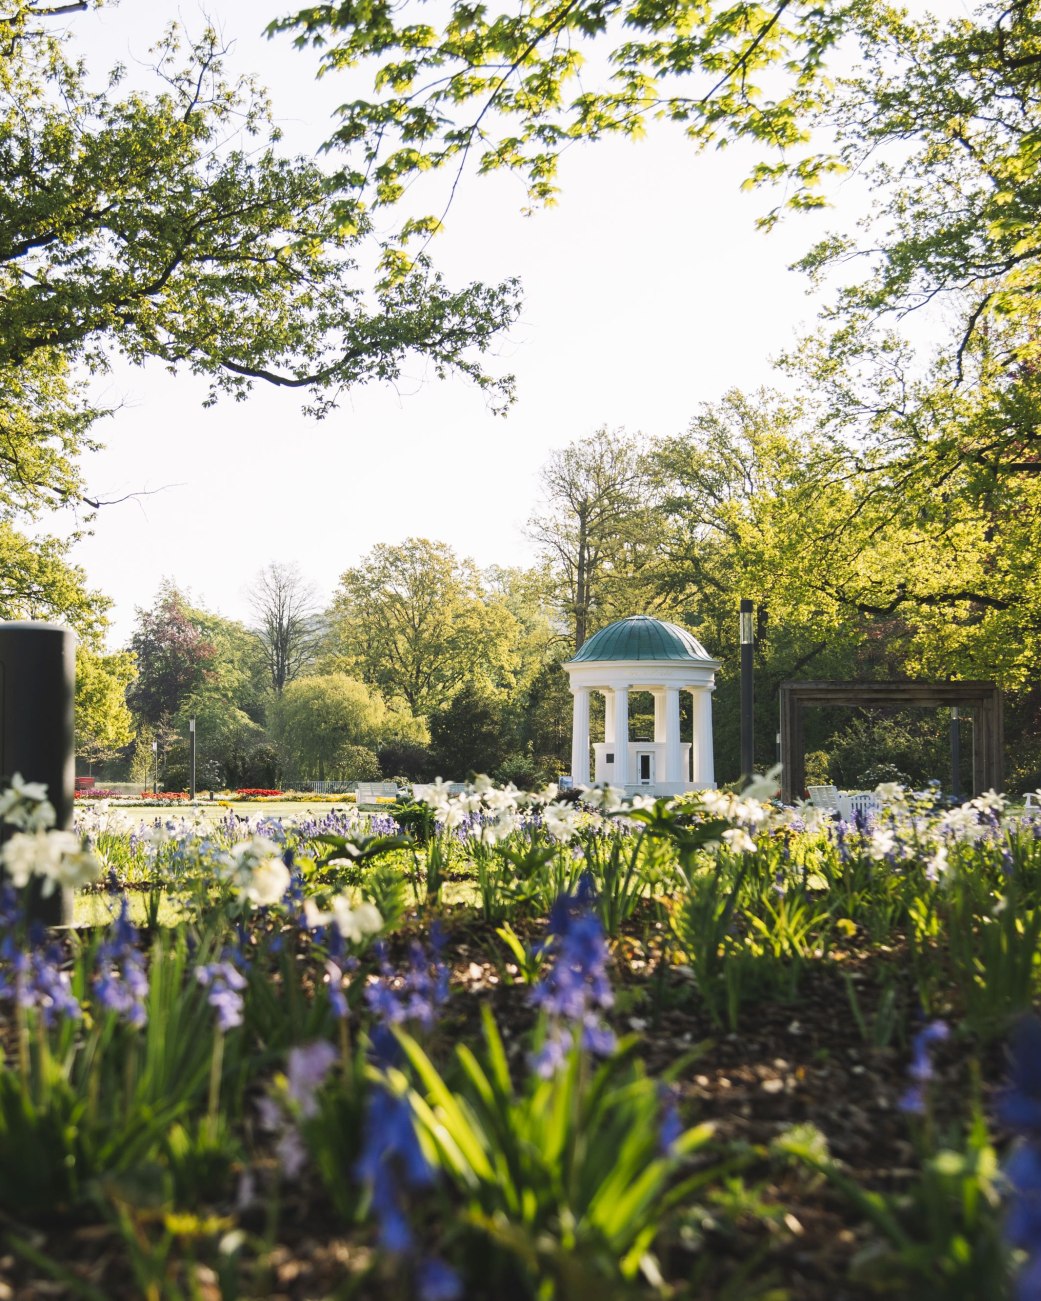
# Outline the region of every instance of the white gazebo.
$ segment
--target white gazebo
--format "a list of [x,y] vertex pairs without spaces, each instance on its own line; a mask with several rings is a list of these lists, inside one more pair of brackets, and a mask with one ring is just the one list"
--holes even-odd
[[[668,795],[714,786],[711,697],[719,664],[686,629],[640,614],[610,624],[588,639],[565,666],[574,700],[571,777],[576,786],[590,785],[590,692],[597,691],[605,696],[604,740],[592,744],[595,760],[594,781],[624,788],[630,793]],[[630,740],[629,705],[631,691],[650,692],[654,700],[654,740]],[[693,742],[680,741],[680,691],[690,691],[693,697]]]

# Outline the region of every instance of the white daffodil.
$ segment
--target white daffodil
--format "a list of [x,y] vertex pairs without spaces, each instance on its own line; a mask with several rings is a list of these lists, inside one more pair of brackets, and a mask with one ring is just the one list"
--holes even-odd
[[925,873],[926,879],[936,883],[948,871],[948,851],[946,846],[941,844],[935,848],[927,864]]
[[568,840],[575,834],[581,814],[575,805],[567,803],[560,802],[547,805],[543,813],[543,818],[545,829],[552,839],[561,841]]
[[764,774],[754,774],[745,788],[741,793],[744,800],[768,801],[776,797],[779,791],[782,765],[776,764]]
[[452,798],[449,786],[442,778],[438,777],[432,782],[422,794],[416,797],[417,802],[424,802],[436,809],[440,809],[446,806]]
[[495,820],[482,825],[480,836],[482,843],[489,845],[493,845],[504,840],[516,830],[518,825],[517,819],[513,811],[507,810],[500,814]]
[[950,837],[958,841],[973,841],[979,839],[985,829],[980,822],[977,810],[970,805],[965,804],[946,811],[940,818],[937,829],[941,836]]
[[905,801],[905,790],[903,784],[896,782],[883,782],[876,785],[875,792],[884,804],[901,803]]
[[291,873],[281,858],[272,856],[264,859],[254,865],[250,874],[242,883],[241,894],[256,907],[267,907],[276,905],[281,901],[290,885]]
[[873,860],[880,861],[890,855],[894,854],[896,849],[896,839],[894,831],[889,827],[877,827],[873,830],[868,847],[868,854]]
[[377,908],[372,904],[365,901],[353,907],[347,896],[341,894],[332,901],[333,918],[342,937],[347,942],[359,944],[367,937],[378,933],[383,928],[383,919]]
[[1004,796],[991,789],[972,800],[970,804],[984,812],[1002,813],[1006,802]]
[[279,857],[282,851],[280,846],[274,841],[266,837],[255,835],[248,840],[236,843],[230,851],[235,861],[241,864],[245,860],[252,860],[258,863],[273,857]]
[[765,822],[769,817],[771,810],[759,800],[743,796],[737,798],[734,803],[731,815],[732,819],[746,825],[753,826],[758,826]]
[[735,827],[722,832],[722,840],[734,853],[755,853],[757,848],[756,843],[744,828]]
[[800,820],[805,831],[810,834],[818,833],[824,826],[829,824],[830,820],[827,811],[816,806],[810,801],[804,801],[796,805],[792,817]]
[[2,852],[2,861],[13,885],[18,888],[24,888],[34,875],[43,879],[42,894],[49,895],[57,885],[77,887],[97,879],[101,871],[101,865],[94,856],[84,851],[79,836],[69,831],[49,831],[39,828],[30,832],[17,832],[5,845]]
[[[43,895],[49,894],[55,886],[73,889],[79,889],[99,879],[104,871],[104,864],[93,852],[81,848],[74,852],[66,852],[56,859],[50,888],[45,884],[42,890]],[[51,832],[52,836],[61,833]]]
[[735,802],[733,797],[730,793],[717,790],[705,790],[700,793],[700,800],[703,808],[713,818],[729,819],[731,817]]
[[303,908],[306,927],[312,930],[335,923],[344,940],[356,944],[360,943],[367,937],[378,933],[383,928],[383,919],[377,908],[373,904],[364,901],[356,906],[346,894],[335,897],[331,902],[330,911],[324,913],[312,899],[305,899]]
[[514,785],[511,783],[503,788],[490,788],[484,794],[484,803],[489,810],[495,812],[511,812],[516,810],[520,793]]

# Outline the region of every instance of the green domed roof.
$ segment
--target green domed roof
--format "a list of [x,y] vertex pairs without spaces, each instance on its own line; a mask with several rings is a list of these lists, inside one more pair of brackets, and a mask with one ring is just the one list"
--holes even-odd
[[599,631],[587,640],[568,663],[577,663],[595,661],[703,661],[712,659],[704,648],[685,628],[644,615],[636,615],[614,622]]

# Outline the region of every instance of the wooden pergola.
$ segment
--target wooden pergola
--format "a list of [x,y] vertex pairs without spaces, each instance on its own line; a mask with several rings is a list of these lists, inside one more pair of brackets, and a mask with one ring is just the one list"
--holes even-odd
[[805,757],[802,721],[803,709],[808,706],[822,706],[923,708],[956,706],[971,710],[973,725],[973,795],[991,789],[1000,790],[1003,783],[1003,710],[1000,690],[995,683],[988,681],[926,682],[867,682],[789,681],[780,685],[780,724],[781,798],[788,804],[802,797],[805,786]]

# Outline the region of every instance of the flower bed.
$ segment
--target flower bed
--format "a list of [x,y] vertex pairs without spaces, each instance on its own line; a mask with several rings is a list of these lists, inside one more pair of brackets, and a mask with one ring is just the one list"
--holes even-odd
[[[0,1007],[8,1053],[0,1071],[0,1191],[15,1296],[64,1285],[117,1300],[145,1295],[157,1278],[171,1295],[191,1295],[208,1278],[238,1296],[484,1297],[787,1296],[806,1301],[873,1295],[999,1298],[1035,1266],[1031,1211],[1041,1109],[1041,1025],[1020,1019],[1036,998],[1041,912],[1041,842],[1031,824],[1005,821],[996,796],[941,812],[895,792],[876,821],[850,826],[770,804],[767,789],[620,805],[616,792],[526,795],[480,783],[457,797],[441,786],[399,817],[345,810],[290,819],[241,815],[197,825],[176,816],[136,824],[122,809],[82,810],[80,837],[53,843],[36,820],[39,792],[27,787],[3,809],[19,828],[3,855],[13,882],[110,883],[113,923],[90,936],[32,946],[10,892],[4,897]],[[178,905],[175,925],[158,925],[162,901]],[[1008,1085],[1002,1045],[1014,1025]]]

